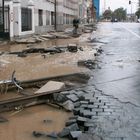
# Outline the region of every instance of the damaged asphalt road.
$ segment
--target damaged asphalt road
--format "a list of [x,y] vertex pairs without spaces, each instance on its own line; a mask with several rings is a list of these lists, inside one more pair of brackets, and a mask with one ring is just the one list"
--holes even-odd
[[[101,68],[97,67],[91,68],[90,65],[93,64],[94,66],[94,62],[90,60],[80,62],[80,65],[85,66],[90,69],[90,73],[91,77],[87,84],[81,87],[67,91],[63,91],[52,96],[56,104],[63,103],[69,101],[73,115],[68,116],[64,119],[65,114],[63,114],[60,110],[57,112],[51,110],[50,113],[55,112],[52,116],[53,119],[58,121],[54,123],[51,119],[51,123],[46,123],[48,119],[43,119],[51,115],[48,112],[44,114],[39,110],[35,110],[33,117],[37,118],[32,120],[31,113],[32,111],[28,108],[29,116],[26,111],[23,111],[24,116],[20,116],[20,118],[13,119],[17,121],[17,126],[19,129],[21,122],[21,118],[26,120],[26,122],[33,125],[32,131],[27,128],[22,130],[21,134],[28,131],[30,134],[26,135],[26,139],[30,135],[30,139],[36,140],[37,139],[50,139],[48,138],[58,139],[65,138],[83,140],[140,140],[140,95],[139,97],[140,89],[140,82],[139,76],[140,64],[138,60],[140,60],[139,54],[140,50],[139,46],[140,42],[139,35],[136,31],[137,36],[133,31],[140,29],[132,23],[131,24],[125,23],[102,23],[98,25],[98,30],[96,33],[96,41],[91,42],[87,41],[89,46],[94,46],[97,42],[97,44],[102,46],[101,54],[96,56],[96,62]],[[60,132],[57,128],[60,121],[64,123],[63,128]],[[38,116],[43,116],[42,122]],[[34,127],[35,124],[39,125],[41,127]],[[45,123],[48,127],[43,128]],[[49,126],[52,130],[48,132]]]

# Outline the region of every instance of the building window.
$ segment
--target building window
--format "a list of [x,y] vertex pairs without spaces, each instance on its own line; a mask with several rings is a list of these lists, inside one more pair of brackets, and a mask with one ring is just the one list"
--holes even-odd
[[48,11],[46,11],[46,25],[50,25],[50,12]]
[[0,6],[0,32],[3,31],[3,17],[2,12],[2,8]]
[[38,14],[39,18],[38,17],[39,21],[39,26],[43,26],[43,10],[38,10]]
[[23,8],[21,9],[21,13],[22,17],[21,15],[22,27],[22,31],[28,31],[32,30],[32,10],[27,8]]
[[54,20],[55,16],[54,18],[54,12],[51,12],[51,25],[54,25],[55,23],[55,18]]

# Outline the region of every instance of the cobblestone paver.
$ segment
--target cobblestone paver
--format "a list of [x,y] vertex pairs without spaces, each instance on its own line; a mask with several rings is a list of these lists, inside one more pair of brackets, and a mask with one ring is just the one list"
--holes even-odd
[[74,115],[78,117],[76,120],[80,129],[81,130],[85,133],[91,134],[95,134],[104,140],[139,140],[140,136],[140,118],[139,120],[140,112],[140,108],[134,106],[130,104],[124,104],[120,102],[116,99],[111,96],[107,96],[103,94],[103,92],[99,90],[93,85],[90,85],[84,88],[80,88],[76,90],[69,91],[65,94],[68,96],[68,92],[70,93],[72,98],[75,96],[78,98],[76,102],[74,102],[75,107],[73,113],[74,111]]

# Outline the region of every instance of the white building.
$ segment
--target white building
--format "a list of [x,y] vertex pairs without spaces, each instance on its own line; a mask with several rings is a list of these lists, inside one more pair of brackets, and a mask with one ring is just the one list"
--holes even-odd
[[87,3],[88,5],[87,0],[79,0],[79,17],[82,21],[86,21],[87,19],[87,8],[88,7]]
[[[50,30],[54,30],[56,26],[57,30],[62,30],[65,25],[67,25],[71,24],[74,17],[77,16],[78,16],[78,0],[5,0],[5,6],[9,6],[9,34],[11,39],[15,37],[17,37],[34,34],[35,33],[41,33],[46,32]],[[55,18],[55,10],[56,12],[56,18]],[[56,22],[55,23],[55,19],[56,19]],[[1,1],[0,4],[1,6]]]

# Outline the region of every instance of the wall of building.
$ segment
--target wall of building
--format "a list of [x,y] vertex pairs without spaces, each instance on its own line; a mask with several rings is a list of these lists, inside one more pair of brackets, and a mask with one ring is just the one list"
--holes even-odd
[[[42,33],[46,32],[50,30],[54,30],[53,29],[51,18],[51,12],[54,12],[54,1],[40,0],[41,1],[37,0],[34,0],[34,5],[35,13],[34,11],[35,17],[35,32],[38,33]],[[43,24],[41,27],[39,24],[39,10],[42,10],[42,16]]]
[[2,0],[0,0],[0,6],[2,6]]
[[94,6],[95,8],[96,6],[96,19],[99,19],[99,15],[100,7],[100,0],[93,0]]
[[81,23],[82,21],[83,23],[87,21],[87,0],[80,0],[79,3],[79,18],[81,19]]
[[[13,17],[13,21],[10,21],[10,27],[12,34],[13,38],[15,35],[16,37],[21,36],[28,35],[36,33],[38,34],[46,32],[52,30],[54,30],[54,19],[55,7],[54,0],[31,0],[33,1],[25,0],[13,0],[9,1],[8,0],[7,4],[10,4],[11,13]],[[57,0],[56,6],[57,16],[56,21],[57,25],[57,29],[61,29],[61,30],[67,26],[64,25],[68,25],[72,24],[72,22],[75,16],[78,16],[78,1],[80,0]],[[33,13],[28,15],[28,11],[26,14],[26,9],[31,13]],[[29,22],[29,27],[26,27],[26,23],[27,25],[28,23]],[[30,19],[28,22],[28,16]]]

